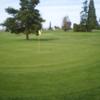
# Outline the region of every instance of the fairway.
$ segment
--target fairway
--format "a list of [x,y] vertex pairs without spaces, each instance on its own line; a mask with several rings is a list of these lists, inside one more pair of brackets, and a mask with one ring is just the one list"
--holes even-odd
[[74,32],[52,31],[45,31],[47,32],[43,32],[42,36],[38,37],[34,36],[36,35],[31,35],[29,41],[25,40],[25,36],[23,34],[17,35],[8,33],[0,32],[0,100],[100,100],[100,32],[83,33],[79,32],[80,33]]

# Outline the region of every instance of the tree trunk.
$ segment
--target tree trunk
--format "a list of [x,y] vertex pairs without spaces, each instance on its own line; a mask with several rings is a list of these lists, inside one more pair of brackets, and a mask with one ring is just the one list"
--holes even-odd
[[29,40],[29,35],[30,34],[26,33],[26,40]]

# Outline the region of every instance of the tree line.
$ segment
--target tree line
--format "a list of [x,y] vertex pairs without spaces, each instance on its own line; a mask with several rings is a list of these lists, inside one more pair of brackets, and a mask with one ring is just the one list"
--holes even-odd
[[[41,17],[41,16],[38,9],[36,9],[36,6],[41,2],[38,0],[20,0],[20,9],[15,9],[10,7],[6,8],[6,12],[12,16],[8,18],[7,18],[3,24],[2,25],[6,27],[6,31],[10,31],[12,33],[17,33],[15,34],[24,33],[26,36],[27,41],[29,38],[29,34],[33,33],[37,35],[37,36],[39,35],[38,31],[41,30],[42,26],[42,22],[46,21]],[[88,0],[84,0],[82,10],[80,14],[81,16],[80,24],[74,24],[73,30],[76,31],[90,32],[91,31],[94,29],[96,29],[100,26],[99,25],[97,21],[95,8],[94,3],[94,1],[92,0],[90,0],[88,4]],[[63,19],[62,25],[62,29],[65,31],[69,30],[70,28],[71,30],[71,20],[70,22],[69,17],[65,16]],[[51,21],[50,23],[49,28],[50,31],[52,29],[51,25]],[[55,28],[59,28],[57,27],[55,26]]]
[[95,5],[94,7],[94,2],[95,1],[91,0],[90,1],[88,5],[88,0],[85,0],[83,3],[83,9],[80,14],[81,16],[81,20],[79,26],[78,24],[74,24],[74,31],[81,31],[86,32],[90,32],[94,29],[97,29],[99,26],[96,16]]
[[57,26],[52,27],[51,22],[50,21],[48,30],[52,30],[61,29],[65,31],[66,33],[66,31],[71,30],[71,26],[72,24],[68,16],[64,16],[62,20],[62,24],[61,27]]

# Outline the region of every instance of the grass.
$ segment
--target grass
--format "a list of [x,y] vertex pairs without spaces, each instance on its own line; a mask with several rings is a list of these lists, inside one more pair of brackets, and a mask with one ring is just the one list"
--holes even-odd
[[44,33],[39,39],[35,36],[30,36],[31,39],[28,41],[24,39],[26,37],[23,35],[14,35],[16,34],[5,33],[1,32],[0,35],[0,100],[100,100],[100,32],[84,33],[78,33],[68,32],[56,31],[52,32],[48,31],[50,32],[44,32]]

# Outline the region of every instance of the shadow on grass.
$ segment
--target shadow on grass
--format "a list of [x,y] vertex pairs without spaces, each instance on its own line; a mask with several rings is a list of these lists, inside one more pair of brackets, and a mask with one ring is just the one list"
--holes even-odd
[[58,39],[56,38],[39,38],[41,39],[37,38],[31,39],[33,41],[53,41]]
[[30,41],[28,42],[32,41],[36,41],[35,42],[39,41],[43,42],[48,41],[54,41],[59,39],[57,38],[31,38],[28,40],[27,40],[24,38],[19,38],[21,39],[17,39],[17,41]]

